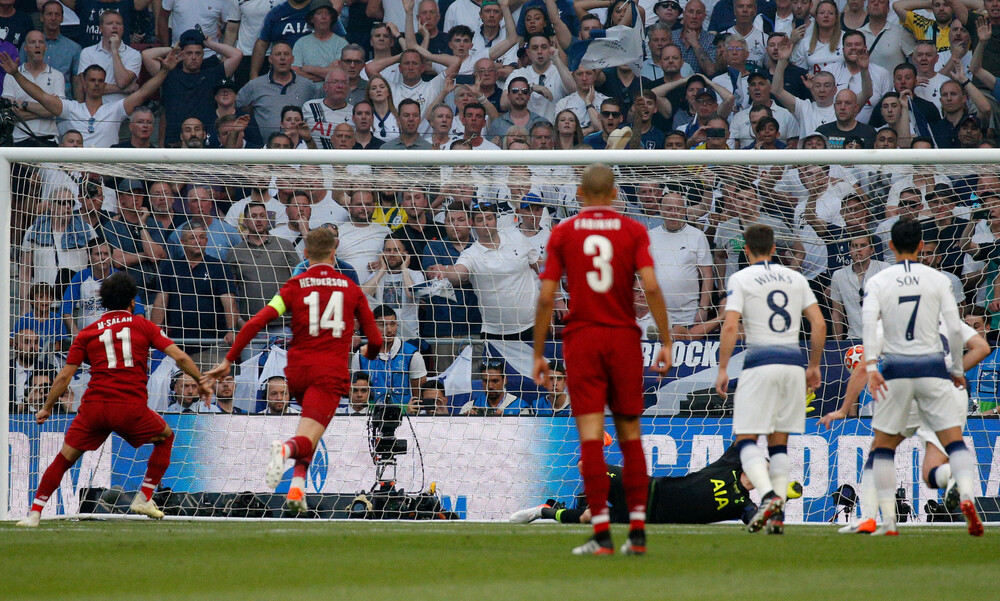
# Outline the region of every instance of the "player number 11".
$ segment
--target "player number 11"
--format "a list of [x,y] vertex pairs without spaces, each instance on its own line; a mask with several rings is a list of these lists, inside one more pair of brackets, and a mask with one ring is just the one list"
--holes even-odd
[[309,310],[309,335],[318,336],[321,329],[330,330],[334,337],[341,337],[346,326],[343,319],[343,292],[337,291],[332,292],[329,300],[321,315],[319,308],[320,300],[318,291],[313,291],[303,299]]
[[120,339],[122,344],[123,366],[129,368],[134,366],[131,341],[130,336],[130,328],[126,327],[119,330],[116,335],[109,329],[104,330],[98,339],[103,343],[105,348],[108,368],[113,369],[118,367],[118,362],[113,340],[113,337]]

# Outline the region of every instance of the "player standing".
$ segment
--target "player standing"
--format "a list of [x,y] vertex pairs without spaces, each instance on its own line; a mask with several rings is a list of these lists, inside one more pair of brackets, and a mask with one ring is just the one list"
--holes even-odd
[[[863,340],[869,389],[876,402],[873,417],[872,471],[883,522],[873,535],[897,535],[895,500],[895,450],[906,432],[912,405],[915,401],[922,422],[932,429],[948,455],[951,471],[960,495],[960,507],[971,535],[982,536],[983,528],[973,501],[975,462],[961,435],[965,410],[954,403],[953,385],[965,387],[961,322],[948,279],[938,271],[919,262],[918,255],[923,246],[921,225],[913,219],[905,218],[892,225],[890,246],[899,262],[869,279],[866,285],[863,309]],[[878,367],[877,321],[881,318],[883,326],[881,373]],[[939,321],[945,327],[949,349],[954,349],[947,364],[939,330]]]
[[[130,507],[131,511],[156,519],[164,516],[151,497],[169,465],[174,434],[164,419],[147,407],[147,366],[150,347],[156,348],[175,360],[179,368],[197,380],[202,375],[190,357],[163,334],[160,328],[142,316],[133,314],[137,287],[133,279],[123,272],[116,272],[102,281],[99,291],[101,303],[108,310],[96,321],[79,332],[69,351],[66,364],[54,380],[43,407],[36,414],[37,423],[42,424],[50,417],[53,407],[65,391],[80,365],[89,363],[91,377],[78,412],[66,433],[62,449],[42,475],[29,515],[16,524],[23,527],[38,527],[41,513],[50,496],[59,485],[65,473],[85,452],[98,449],[112,432],[119,434],[127,443],[137,448],[150,442],[153,446],[144,480]],[[213,392],[204,385],[199,385],[199,394],[207,401]]]
[[269,303],[244,325],[223,361],[206,374],[206,378],[221,378],[229,373],[231,365],[262,328],[287,311],[291,311],[293,337],[288,349],[288,364],[285,371],[290,396],[299,400],[302,410],[295,436],[284,443],[272,441],[265,480],[272,490],[280,483],[286,458],[295,461],[292,481],[287,496],[287,506],[296,513],[308,510],[305,495],[305,478],[317,444],[326,429],[342,398],[350,394],[349,360],[356,318],[368,340],[367,347],[362,349],[367,358],[374,360],[382,346],[382,338],[364,294],[359,286],[333,267],[337,238],[329,229],[321,228],[309,232],[305,240],[305,251],[310,267],[302,273],[289,279]]
[[664,300],[656,280],[646,227],[610,208],[617,194],[612,170],[603,164],[594,164],[584,169],[578,193],[584,206],[579,214],[559,224],[551,233],[534,328],[534,381],[540,385],[548,385],[549,364],[544,357],[544,346],[550,325],[556,291],[564,272],[571,304],[564,336],[564,353],[568,386],[573,392],[570,402],[581,440],[581,473],[587,500],[592,513],[593,537],[572,551],[578,555],[613,555],[607,499],[610,485],[603,452],[605,406],[612,411],[624,463],[622,478],[630,520],[629,538],[620,551],[626,554],[644,554],[646,544],[644,526],[649,485],[641,439],[639,416],[643,410],[643,359],[633,300],[633,282],[638,271],[649,305],[662,337],[662,345],[653,366],[661,374],[670,369],[672,344]]
[[[768,534],[782,534],[789,469],[787,450],[788,434],[804,432],[806,387],[816,389],[820,383],[819,366],[825,344],[825,322],[814,295],[803,274],[769,261],[775,252],[774,233],[770,226],[754,223],[744,231],[745,251],[750,265],[731,276],[727,284],[727,297],[719,354],[719,373],[715,388],[722,398],[727,398],[728,381],[727,368],[743,318],[747,348],[734,399],[733,429],[743,471],[763,497],[758,510],[748,524],[749,532],[757,532],[766,524]],[[811,329],[808,368],[803,370],[799,337],[802,314],[809,320]],[[770,464],[757,444],[760,435],[767,435]]]

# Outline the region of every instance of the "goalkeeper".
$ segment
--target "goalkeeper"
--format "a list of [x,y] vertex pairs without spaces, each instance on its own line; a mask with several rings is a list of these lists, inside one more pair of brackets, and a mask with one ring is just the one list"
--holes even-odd
[[[738,519],[745,522],[757,509],[749,495],[752,485],[742,471],[738,452],[732,444],[719,459],[699,470],[680,477],[655,477],[650,479],[650,490],[647,507],[647,523],[703,524]],[[553,519],[562,523],[590,523],[590,509],[567,509],[551,501],[545,504],[518,511],[509,517],[511,523],[527,523],[540,519]],[[611,523],[629,523],[629,518],[620,466],[609,466],[610,488],[608,500]],[[801,485],[796,482],[789,482],[788,499],[801,497]]]

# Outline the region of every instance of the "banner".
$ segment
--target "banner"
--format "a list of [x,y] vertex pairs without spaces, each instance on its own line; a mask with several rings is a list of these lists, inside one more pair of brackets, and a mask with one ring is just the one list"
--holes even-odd
[[[446,503],[466,519],[504,520],[516,510],[554,498],[572,504],[581,487],[577,464],[579,449],[575,427],[570,418],[512,418],[415,417],[403,422],[395,435],[408,441],[408,453],[399,456],[394,481],[407,492],[426,489],[433,480]],[[164,417],[176,432],[172,462],[162,485],[185,492],[266,492],[263,479],[270,441],[293,435],[298,418],[214,415],[168,415]],[[829,495],[843,483],[857,485],[871,439],[869,421],[854,419],[841,424],[831,432],[820,428],[816,420],[808,420],[806,433],[789,437],[792,477],[803,483],[803,498],[788,502],[788,521],[826,522],[837,509]],[[643,418],[643,443],[653,476],[679,476],[702,467],[720,457],[732,440],[731,419]],[[367,419],[363,416],[336,416],[322,439],[309,472],[307,492],[352,493],[368,490],[375,484],[376,471],[368,451]],[[89,453],[69,472],[45,511],[64,514],[77,512],[79,488],[119,486],[130,492],[139,489],[151,446],[134,449],[114,435],[100,450]],[[25,515],[42,472],[60,448],[70,417],[61,415],[38,427],[31,416],[17,415],[11,419],[11,486],[9,502],[11,516]],[[1000,485],[1000,420],[971,417],[965,439],[980,463],[976,495],[997,496]],[[940,496],[919,481],[923,450],[916,438],[903,442],[896,456],[897,477],[920,516],[926,500]],[[622,459],[616,443],[606,450],[609,463],[620,464]],[[290,465],[278,492],[286,490],[292,473]],[[609,419],[607,431],[615,431]]]

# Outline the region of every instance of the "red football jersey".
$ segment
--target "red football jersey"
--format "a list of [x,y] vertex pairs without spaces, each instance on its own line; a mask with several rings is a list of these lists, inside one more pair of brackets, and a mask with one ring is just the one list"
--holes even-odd
[[581,210],[579,214],[562,222],[553,229],[548,244],[546,266],[541,278],[559,281],[565,271],[569,298],[569,313],[566,320],[568,331],[588,325],[638,328],[635,315],[633,289],[636,273],[640,268],[654,265],[649,250],[650,244],[646,228],[636,221],[620,214],[609,207],[592,207]]
[[79,332],[69,351],[67,359],[68,364],[77,365],[90,364],[90,380],[81,402],[95,402],[147,404],[148,357],[151,347],[163,351],[174,343],[162,333],[160,328],[144,317],[124,310],[106,312],[96,321]]
[[288,280],[278,293],[285,310],[292,312],[291,324],[293,335],[288,351],[288,364],[297,366],[321,365],[348,373],[349,362],[356,319],[369,339],[381,340],[381,336],[376,328],[373,314],[360,287],[329,264],[319,263],[312,266],[303,273]]

